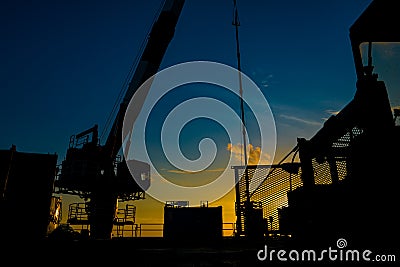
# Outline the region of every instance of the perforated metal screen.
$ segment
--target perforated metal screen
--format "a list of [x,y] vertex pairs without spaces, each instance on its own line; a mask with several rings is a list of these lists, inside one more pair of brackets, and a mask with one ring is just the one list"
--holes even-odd
[[[288,205],[287,192],[295,189],[303,185],[301,178],[301,168],[296,172],[285,168],[285,164],[279,164],[275,165],[270,165],[248,166],[248,171],[250,198],[251,202],[259,202],[258,204],[262,206],[264,218],[269,218],[271,215],[273,219],[272,224],[268,224],[268,230],[279,230],[278,208],[284,207]],[[325,156],[322,158],[313,158],[312,162],[314,174],[314,184],[330,184],[335,181],[344,180],[350,171],[348,162],[348,158],[352,140],[363,133],[359,128],[354,128],[332,143],[330,150],[330,156]],[[238,182],[237,190],[239,189],[237,202],[244,203],[246,200],[246,191],[245,166],[233,166],[235,173],[235,177]],[[242,222],[237,231],[244,232],[245,217],[243,209],[239,208],[242,205],[237,205],[236,213]]]
[[[278,213],[278,208],[285,206],[287,206],[287,193],[292,186],[292,190],[302,185],[300,177],[301,170],[296,174],[291,174],[278,165],[264,165],[262,166],[249,166],[248,172],[249,180],[254,182],[250,182],[250,184],[256,185],[260,184],[258,188],[250,188],[250,200],[256,202],[260,202],[263,209],[263,217],[266,218],[273,217],[272,226],[272,230],[279,230]],[[246,202],[246,193],[245,170],[243,166],[234,167],[235,171],[236,177],[240,177],[239,183],[238,183],[240,191],[240,202]],[[244,228],[244,214],[242,214],[242,228]],[[269,230],[271,225],[269,224]]]

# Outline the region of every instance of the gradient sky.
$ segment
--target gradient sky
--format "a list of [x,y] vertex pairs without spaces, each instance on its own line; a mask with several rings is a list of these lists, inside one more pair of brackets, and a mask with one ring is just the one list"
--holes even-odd
[[[0,149],[9,149],[13,143],[20,152],[58,153],[60,162],[65,156],[70,136],[98,124],[101,133],[117,96],[162,1],[158,0],[138,1],[15,1],[7,0],[0,3],[0,76],[1,82],[0,89]],[[249,1],[238,0],[240,25],[239,30],[241,50],[242,71],[258,85],[269,102],[277,127],[277,150],[274,162],[278,161],[295,145],[297,137],[310,138],[331,114],[343,108],[354,97],[356,77],[349,37],[349,28],[372,0],[355,0],[319,1],[315,0]],[[235,30],[232,25],[233,13],[233,2],[228,0],[208,1],[186,0],[173,38],[163,59],[160,70],[178,63],[196,60],[213,61],[236,67]],[[138,204],[138,221],[159,221],[162,216],[162,205],[156,205],[150,198]],[[232,193],[218,203],[224,205],[224,221],[234,221]],[[200,121],[192,127],[202,127]]]

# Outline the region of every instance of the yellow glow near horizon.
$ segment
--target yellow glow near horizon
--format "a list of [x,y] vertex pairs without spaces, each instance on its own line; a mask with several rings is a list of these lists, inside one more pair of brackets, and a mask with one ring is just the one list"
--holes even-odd
[[[162,226],[164,219],[164,213],[163,209],[165,204],[155,199],[148,195],[147,194],[145,199],[129,202],[136,206],[136,224],[143,224],[142,230],[142,236],[162,236]],[[235,190],[234,188],[224,196],[216,201],[208,203],[210,207],[221,206],[223,207],[223,222],[226,223],[225,228],[232,227],[227,224],[236,222],[235,205]],[[62,212],[62,223],[66,223],[68,215],[68,208],[70,203],[83,202],[83,199],[77,196],[71,195],[63,195]],[[272,162],[276,163],[288,153],[293,147],[280,147],[276,152],[275,158]],[[223,232],[224,236],[232,236],[232,230],[227,230]],[[232,179],[235,179],[233,169],[232,171]],[[189,203],[189,205],[200,204],[198,203]],[[153,229],[160,229],[160,231],[153,231]],[[78,225],[75,229],[81,229]],[[149,229],[152,231],[147,231],[144,229]],[[127,203],[123,202],[123,206]]]

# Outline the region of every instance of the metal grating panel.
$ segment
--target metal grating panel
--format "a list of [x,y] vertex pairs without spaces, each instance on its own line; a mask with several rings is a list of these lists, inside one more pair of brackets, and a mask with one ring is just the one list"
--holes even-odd
[[[279,230],[278,209],[288,205],[287,196],[287,192],[290,191],[290,186],[293,190],[298,187],[303,185],[300,177],[301,173],[300,171],[296,174],[292,174],[282,169],[282,167],[278,165],[264,165],[251,169],[249,168],[255,166],[249,166],[248,173],[250,184],[254,181],[261,185],[257,188],[250,188],[251,196],[250,200],[253,202],[260,202],[263,209],[263,217],[268,219],[271,215],[273,219],[272,226],[272,230]],[[238,177],[242,177],[239,181],[240,195],[240,202],[246,202],[246,194],[245,171],[244,166],[237,166],[236,168]],[[242,216],[242,225],[244,225],[244,216]],[[270,223],[267,228],[270,229]]]
[[[249,184],[261,184],[256,188],[250,188],[251,202],[260,202],[262,206],[264,219],[272,216],[273,220],[272,225],[272,230],[279,230],[278,208],[286,207],[288,205],[287,192],[302,186],[301,173],[301,168],[295,173],[290,173],[283,168],[283,165],[263,165],[259,166],[249,166],[248,170]],[[313,157],[312,161],[314,172],[314,180],[315,184],[331,184],[334,176],[339,181],[344,180],[350,172],[348,164],[348,159],[352,141],[364,132],[360,129],[355,127],[332,143],[330,151],[329,161],[326,157],[317,159]],[[246,202],[246,193],[245,170],[245,166],[235,166],[235,178],[240,179],[238,184],[240,203]],[[244,213],[241,205],[237,205],[237,216],[240,212],[242,227],[237,231],[244,231],[244,226],[245,222]],[[269,230],[271,225],[269,224]]]
[[314,180],[315,184],[330,184],[332,183],[332,179],[330,171],[330,167],[328,162],[326,160],[319,164],[315,158],[312,160],[314,172]]
[[331,154],[331,160],[336,169],[333,170],[326,157],[322,159],[324,160],[313,158],[312,160],[314,172],[314,178],[315,184],[332,184],[332,176],[336,170],[338,178],[339,181],[345,179],[345,178],[349,172],[348,168],[349,168],[347,159],[348,159],[352,141],[363,133],[362,129],[355,127],[350,131],[349,131],[341,137],[334,142],[332,144],[330,152]]

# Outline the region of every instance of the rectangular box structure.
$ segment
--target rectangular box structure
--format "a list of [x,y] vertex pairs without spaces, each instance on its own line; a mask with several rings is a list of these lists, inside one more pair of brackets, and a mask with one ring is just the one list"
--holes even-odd
[[166,205],[164,208],[164,222],[163,237],[168,240],[176,242],[198,242],[196,241],[216,242],[221,240],[223,235],[223,231],[222,206],[214,207],[177,207]]
[[17,152],[14,147],[10,150],[0,150],[0,188],[1,192],[0,209],[0,234],[4,239],[29,240],[36,240],[44,238],[47,234],[50,217],[50,209],[52,198],[54,182],[56,174],[57,158],[57,154],[45,154]]

